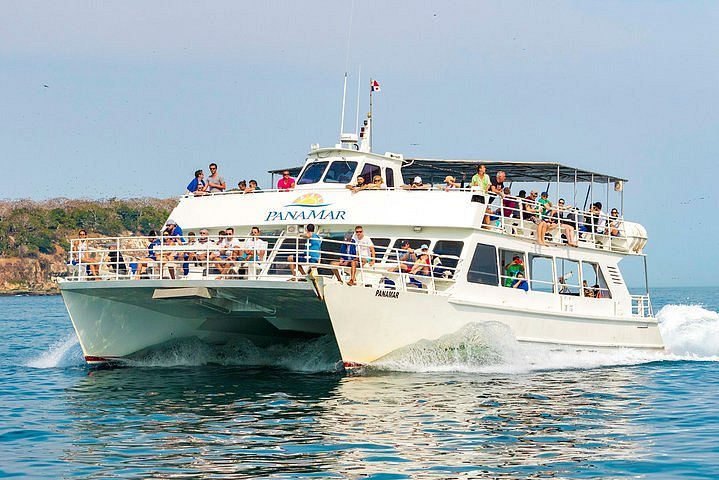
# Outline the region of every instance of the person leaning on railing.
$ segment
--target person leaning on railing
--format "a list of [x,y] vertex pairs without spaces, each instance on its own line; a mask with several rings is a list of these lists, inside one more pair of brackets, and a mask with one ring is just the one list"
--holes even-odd
[[[322,239],[315,232],[315,224],[307,224],[304,232],[301,236],[307,239],[306,250],[299,254],[297,260],[299,262],[310,264],[318,264],[320,260]],[[299,269],[300,275],[306,275],[302,265],[298,262],[295,266],[295,259],[294,255],[288,255],[288,261],[292,275],[289,281],[296,281],[296,268]]]

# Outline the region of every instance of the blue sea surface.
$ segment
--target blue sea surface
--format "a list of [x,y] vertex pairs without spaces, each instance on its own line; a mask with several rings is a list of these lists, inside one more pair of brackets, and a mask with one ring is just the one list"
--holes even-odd
[[[521,350],[498,330],[460,331],[454,341],[463,348],[442,347],[394,359],[389,363],[351,374],[336,371],[322,341],[289,351],[275,351],[262,366],[246,351],[216,353],[207,346],[187,341],[129,368],[96,369],[86,366],[61,297],[0,297],[0,476],[31,478],[562,478],[719,478],[719,288],[672,289],[654,289],[653,302],[670,355],[659,355],[626,350],[604,353]],[[486,345],[473,344],[475,338],[489,339]]]

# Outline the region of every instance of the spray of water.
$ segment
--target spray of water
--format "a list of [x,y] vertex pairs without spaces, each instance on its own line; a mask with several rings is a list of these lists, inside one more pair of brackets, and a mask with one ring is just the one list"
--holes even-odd
[[[477,323],[468,325],[456,332],[433,341],[422,341],[396,351],[373,364],[371,369],[416,372],[440,371],[521,373],[539,370],[590,368],[614,365],[628,365],[659,361],[676,360],[719,361],[719,313],[694,305],[667,305],[656,314],[668,353],[662,353],[625,349],[599,351],[524,345],[517,342],[507,327],[497,323]],[[239,340],[220,347],[208,345],[196,339],[188,339],[168,344],[132,361],[129,365],[149,367],[196,366],[211,364],[282,367],[289,370],[307,372],[334,371],[339,368],[339,355],[332,337],[323,337],[313,340],[261,348],[249,341]],[[34,368],[64,368],[85,365],[75,334],[73,333],[59,340],[27,365]]]

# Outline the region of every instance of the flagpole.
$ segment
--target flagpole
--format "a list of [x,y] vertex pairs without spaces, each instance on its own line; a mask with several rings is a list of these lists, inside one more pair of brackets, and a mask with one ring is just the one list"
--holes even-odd
[[340,140],[344,131],[345,108],[346,93],[347,83],[347,72],[345,72],[344,79],[343,95],[342,106],[341,120],[340,135]]

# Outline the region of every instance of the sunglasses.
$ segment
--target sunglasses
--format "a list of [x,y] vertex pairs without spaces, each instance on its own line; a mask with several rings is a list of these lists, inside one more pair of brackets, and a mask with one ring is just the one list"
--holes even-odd
[[355,233],[363,233],[363,230],[356,230]]

